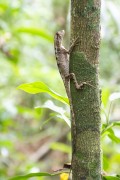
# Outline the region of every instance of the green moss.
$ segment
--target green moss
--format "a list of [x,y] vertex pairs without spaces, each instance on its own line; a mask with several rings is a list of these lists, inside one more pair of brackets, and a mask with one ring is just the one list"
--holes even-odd
[[76,156],[80,159],[78,160],[83,160],[84,154],[83,154],[80,152],[76,152]]
[[[70,72],[75,72],[76,74],[76,76],[79,82],[86,82],[90,81],[91,83],[95,81],[96,73],[96,68],[91,65],[87,60],[85,55],[84,52],[75,52],[74,54],[73,52],[70,58]],[[93,85],[94,87],[94,84]]]
[[[71,73],[75,73],[77,80],[79,83],[86,82],[85,86],[84,84],[82,88],[82,89],[77,90],[72,80],[71,83],[71,89],[73,108],[75,119],[77,137],[74,137],[77,139],[75,151],[76,152],[75,156],[77,160],[78,165],[81,164],[81,167],[87,171],[86,173],[92,175],[89,177],[93,177],[93,176],[97,177],[97,175],[95,175],[96,170],[94,169],[99,169],[98,167],[100,166],[98,160],[100,156],[100,147],[99,143],[100,137],[100,105],[99,94],[99,90],[97,82],[98,82],[97,71],[96,67],[89,63],[86,57],[84,52],[75,52],[71,54],[70,61],[70,71]],[[88,171],[89,168],[89,173]]]
[[90,23],[88,23],[87,26],[88,31],[90,31],[98,29],[98,25]]
[[87,7],[86,5],[88,12],[93,12],[97,10],[97,7],[95,5],[94,0],[88,0],[87,3]]

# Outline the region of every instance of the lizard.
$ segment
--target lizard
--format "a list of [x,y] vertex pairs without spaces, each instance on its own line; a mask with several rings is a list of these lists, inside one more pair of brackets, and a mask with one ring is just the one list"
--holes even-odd
[[89,84],[87,85],[93,86],[87,82],[80,82],[82,83],[78,84],[76,77],[74,73],[69,73],[69,56],[71,52],[72,52],[74,47],[76,46],[78,42],[78,38],[74,41],[70,47],[70,49],[68,50],[62,45],[62,41],[65,34],[65,31],[63,30],[59,30],[61,31],[56,32],[54,39],[54,47],[56,59],[58,68],[64,84],[67,95],[70,103],[71,103],[70,88],[70,79],[73,79],[73,81],[75,85],[76,89],[82,89],[83,86]]
[[79,87],[79,86],[76,79],[75,75],[72,72],[70,75],[69,70],[69,55],[73,48],[73,44],[68,51],[62,44],[62,42],[65,32],[64,30],[59,30],[61,31],[56,32],[54,39],[54,47],[56,59],[58,68],[64,84],[65,88],[69,101],[71,101],[70,94],[70,87],[69,82],[70,78],[74,78],[74,80],[77,90]]

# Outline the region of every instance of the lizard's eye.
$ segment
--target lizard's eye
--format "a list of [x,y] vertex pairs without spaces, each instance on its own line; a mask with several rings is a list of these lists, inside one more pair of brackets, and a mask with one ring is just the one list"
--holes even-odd
[[58,32],[57,31],[56,35],[58,39],[59,37],[60,36]]

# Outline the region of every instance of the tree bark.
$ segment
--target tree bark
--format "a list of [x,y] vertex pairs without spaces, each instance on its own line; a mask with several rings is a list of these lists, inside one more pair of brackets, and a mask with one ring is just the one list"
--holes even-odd
[[99,62],[98,60],[99,56],[100,34],[100,4],[101,4],[100,0],[71,0],[71,42],[77,38],[79,38],[79,42],[72,52],[70,56],[70,72],[75,74],[78,82],[83,82],[87,83],[83,85],[82,89],[76,90],[74,85],[73,80],[71,80],[70,87],[71,91],[72,103],[74,115],[74,119],[72,119],[72,180],[101,180],[101,160],[100,137],[100,128],[101,124],[100,113],[100,93],[98,79],[98,68]]

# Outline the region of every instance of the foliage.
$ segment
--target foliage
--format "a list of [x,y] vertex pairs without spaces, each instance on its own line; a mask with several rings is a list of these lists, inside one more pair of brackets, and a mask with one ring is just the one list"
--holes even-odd
[[18,176],[11,178],[10,179],[10,180],[14,180],[27,179],[33,177],[37,177],[38,176],[39,177],[44,176],[48,176],[46,177],[51,176],[52,176],[52,174],[46,173],[42,173],[44,172],[40,173],[31,173],[26,175]]
[[103,177],[103,180],[120,180],[120,178],[116,176],[107,176]]
[[66,104],[68,104],[69,103],[67,98],[65,98],[60,95],[56,93],[52,90],[46,85],[42,82],[35,82],[33,83],[23,84],[17,87],[19,88],[17,89],[21,89],[25,91],[26,92],[27,92],[31,94],[35,94],[44,92],[49,94],[50,95],[54,98]]
[[25,175],[18,176],[8,179],[11,180],[15,180],[28,179],[32,177],[45,177],[43,176],[49,177],[47,176],[51,177],[49,176],[55,176],[59,174],[60,174],[60,180],[68,180],[69,174],[67,173],[60,173],[62,174],[58,173],[54,173],[50,174],[50,173],[43,172],[41,173],[32,173]]
[[[66,124],[70,126],[68,100],[65,96],[65,91],[59,74],[57,70],[54,54],[53,43],[54,32],[59,29],[66,29],[66,25],[69,21],[68,14],[68,1],[52,0],[41,1],[21,0],[0,0],[0,56],[0,83],[1,90],[0,93],[1,102],[0,109],[0,166],[0,179],[5,180],[9,177],[26,174],[35,176],[34,172],[40,175],[50,175],[48,174],[42,174],[43,171],[50,172],[51,169],[59,169],[64,163],[66,161],[70,160],[70,137],[69,128]],[[120,126],[120,115],[119,111],[120,107],[119,98],[120,98],[119,85],[120,78],[119,69],[119,55],[120,49],[119,43],[120,27],[119,23],[120,15],[119,11],[120,3],[118,0],[115,1],[109,0],[102,3],[102,13],[101,17],[102,21],[102,40],[100,56],[100,81],[102,88],[102,106],[101,111],[102,123],[102,130],[101,134],[103,154],[103,168],[109,174],[120,174],[119,164],[120,160],[119,150],[120,146],[120,136],[119,132]],[[103,179],[110,179],[114,177],[106,176]],[[20,89],[29,92],[29,94],[19,90]],[[54,179],[54,175],[48,179]],[[45,180],[45,176],[40,178]],[[68,45],[68,41],[64,42]],[[118,176],[113,179],[118,179]],[[44,151],[40,150],[44,148]]]

